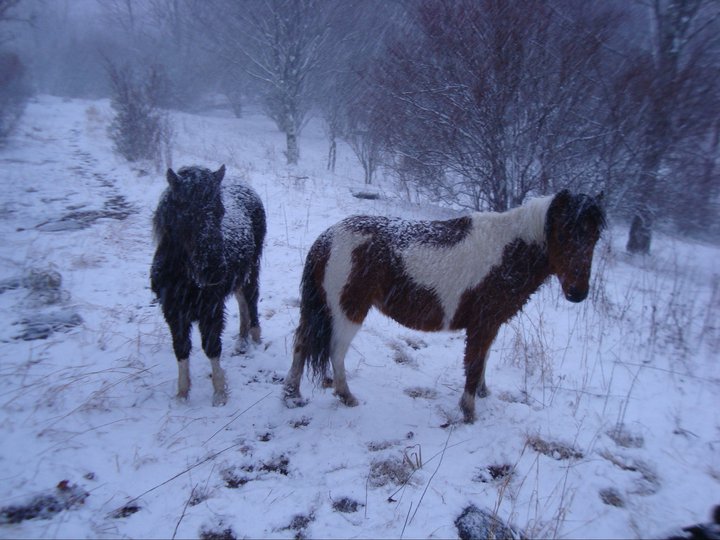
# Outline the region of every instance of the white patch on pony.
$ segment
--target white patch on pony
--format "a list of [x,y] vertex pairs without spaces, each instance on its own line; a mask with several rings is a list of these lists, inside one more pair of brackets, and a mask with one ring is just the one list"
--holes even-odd
[[180,399],[186,399],[188,396],[190,384],[189,359],[183,359],[178,361],[178,394],[177,394]]
[[332,228],[332,240],[330,254],[326,267],[323,286],[333,319],[331,349],[334,366],[336,361],[343,362],[345,353],[349,344],[359,329],[361,325],[352,322],[345,314],[340,304],[341,295],[350,275],[352,268],[352,254],[353,250],[368,240],[368,236],[352,232],[339,225]]
[[221,406],[226,404],[227,400],[226,384],[225,373],[220,364],[219,358],[210,358],[212,373],[212,380],[214,392],[213,397],[213,406]]
[[548,196],[531,200],[522,206],[503,213],[491,212],[476,213],[472,215],[472,229],[466,238],[457,244],[447,247],[436,247],[416,242],[400,252],[407,273],[417,284],[435,291],[439,298],[445,314],[444,327],[448,328],[455,314],[463,292],[480,284],[492,268],[500,264],[505,246],[518,239],[522,240],[530,244],[543,244],[546,215],[553,196]]
[[238,341],[243,340],[247,341],[247,337],[250,329],[250,319],[249,308],[243,292],[241,288],[235,290],[235,296],[238,304],[240,324],[239,327],[239,334]]

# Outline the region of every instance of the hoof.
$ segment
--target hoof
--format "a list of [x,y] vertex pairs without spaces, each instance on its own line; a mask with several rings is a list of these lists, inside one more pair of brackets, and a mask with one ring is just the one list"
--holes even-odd
[[345,405],[349,407],[354,407],[359,404],[358,400],[350,393],[344,394],[340,394],[336,393],[341,402]]
[[243,338],[238,338],[235,344],[234,351],[234,355],[245,354],[248,350],[250,346],[250,343],[247,337]]
[[176,396],[176,400],[179,402],[184,404],[187,403],[188,399],[188,392],[182,393],[179,392]]
[[224,392],[220,393],[216,392],[215,394],[214,392],[212,403],[213,407],[215,407],[224,406],[227,402],[227,394]]
[[286,407],[290,409],[299,408],[305,407],[309,402],[308,400],[301,397],[302,396],[296,395],[298,396],[285,396],[283,399]]
[[460,409],[462,410],[464,422],[467,424],[473,424],[476,418],[475,411],[475,400],[473,395],[465,392],[462,397],[460,401]]
[[476,393],[477,397],[481,398],[485,398],[489,396],[490,392],[488,388],[484,384],[480,387],[479,387]]
[[303,407],[307,405],[309,401],[303,398],[297,388],[285,386],[283,390],[283,400],[287,408],[291,409],[296,408]]
[[259,326],[258,327],[254,327],[250,328],[250,336],[252,340],[255,344],[259,344],[262,342],[261,337],[261,330]]
[[333,379],[330,377],[324,377],[322,381],[322,388],[328,389],[329,388],[333,388],[334,384]]

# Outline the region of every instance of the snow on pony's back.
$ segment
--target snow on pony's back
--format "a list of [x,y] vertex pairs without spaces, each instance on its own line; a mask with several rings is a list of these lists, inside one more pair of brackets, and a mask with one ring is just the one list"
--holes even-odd
[[346,384],[344,358],[351,342],[372,306],[405,326],[422,331],[465,330],[467,334],[465,355],[466,385],[460,403],[466,423],[475,420],[475,394],[484,396],[488,393],[484,378],[486,354],[501,325],[517,313],[533,293],[550,275],[557,275],[567,300],[578,303],[587,297],[594,246],[606,224],[600,198],[563,191],[554,196],[531,200],[523,206],[503,213],[479,213],[444,221],[409,221],[369,216],[350,217],[329,228],[314,243],[307,256],[301,286],[301,319],[296,331],[293,363],[285,384],[286,403],[291,406],[304,405],[299,390],[300,378],[307,360],[317,378],[324,378],[332,363],[335,393],[350,407],[358,403]]

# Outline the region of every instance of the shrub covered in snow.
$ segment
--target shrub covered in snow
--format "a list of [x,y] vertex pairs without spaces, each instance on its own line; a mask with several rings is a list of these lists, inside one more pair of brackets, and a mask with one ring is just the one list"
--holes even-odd
[[16,126],[22,115],[31,92],[25,73],[25,68],[22,62],[16,54],[11,52],[0,52],[0,142],[4,141]]
[[134,70],[129,67],[119,68],[112,64],[108,64],[108,71],[111,87],[111,105],[115,113],[109,128],[109,135],[117,152],[129,161],[153,160],[160,166],[164,155],[166,164],[170,167],[170,144],[172,137],[172,131],[167,115],[159,106],[167,90],[167,82],[161,70],[155,66],[150,67],[143,77],[138,77]]

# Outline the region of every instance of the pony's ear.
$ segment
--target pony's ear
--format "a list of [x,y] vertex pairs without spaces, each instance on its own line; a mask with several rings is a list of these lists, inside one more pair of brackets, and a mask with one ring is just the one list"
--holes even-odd
[[168,168],[167,171],[166,175],[167,181],[171,188],[175,188],[180,182],[180,180],[174,171],[170,168]]
[[224,177],[225,173],[225,165],[223,164],[218,170],[213,173],[214,180],[215,180],[218,185],[221,183]]

